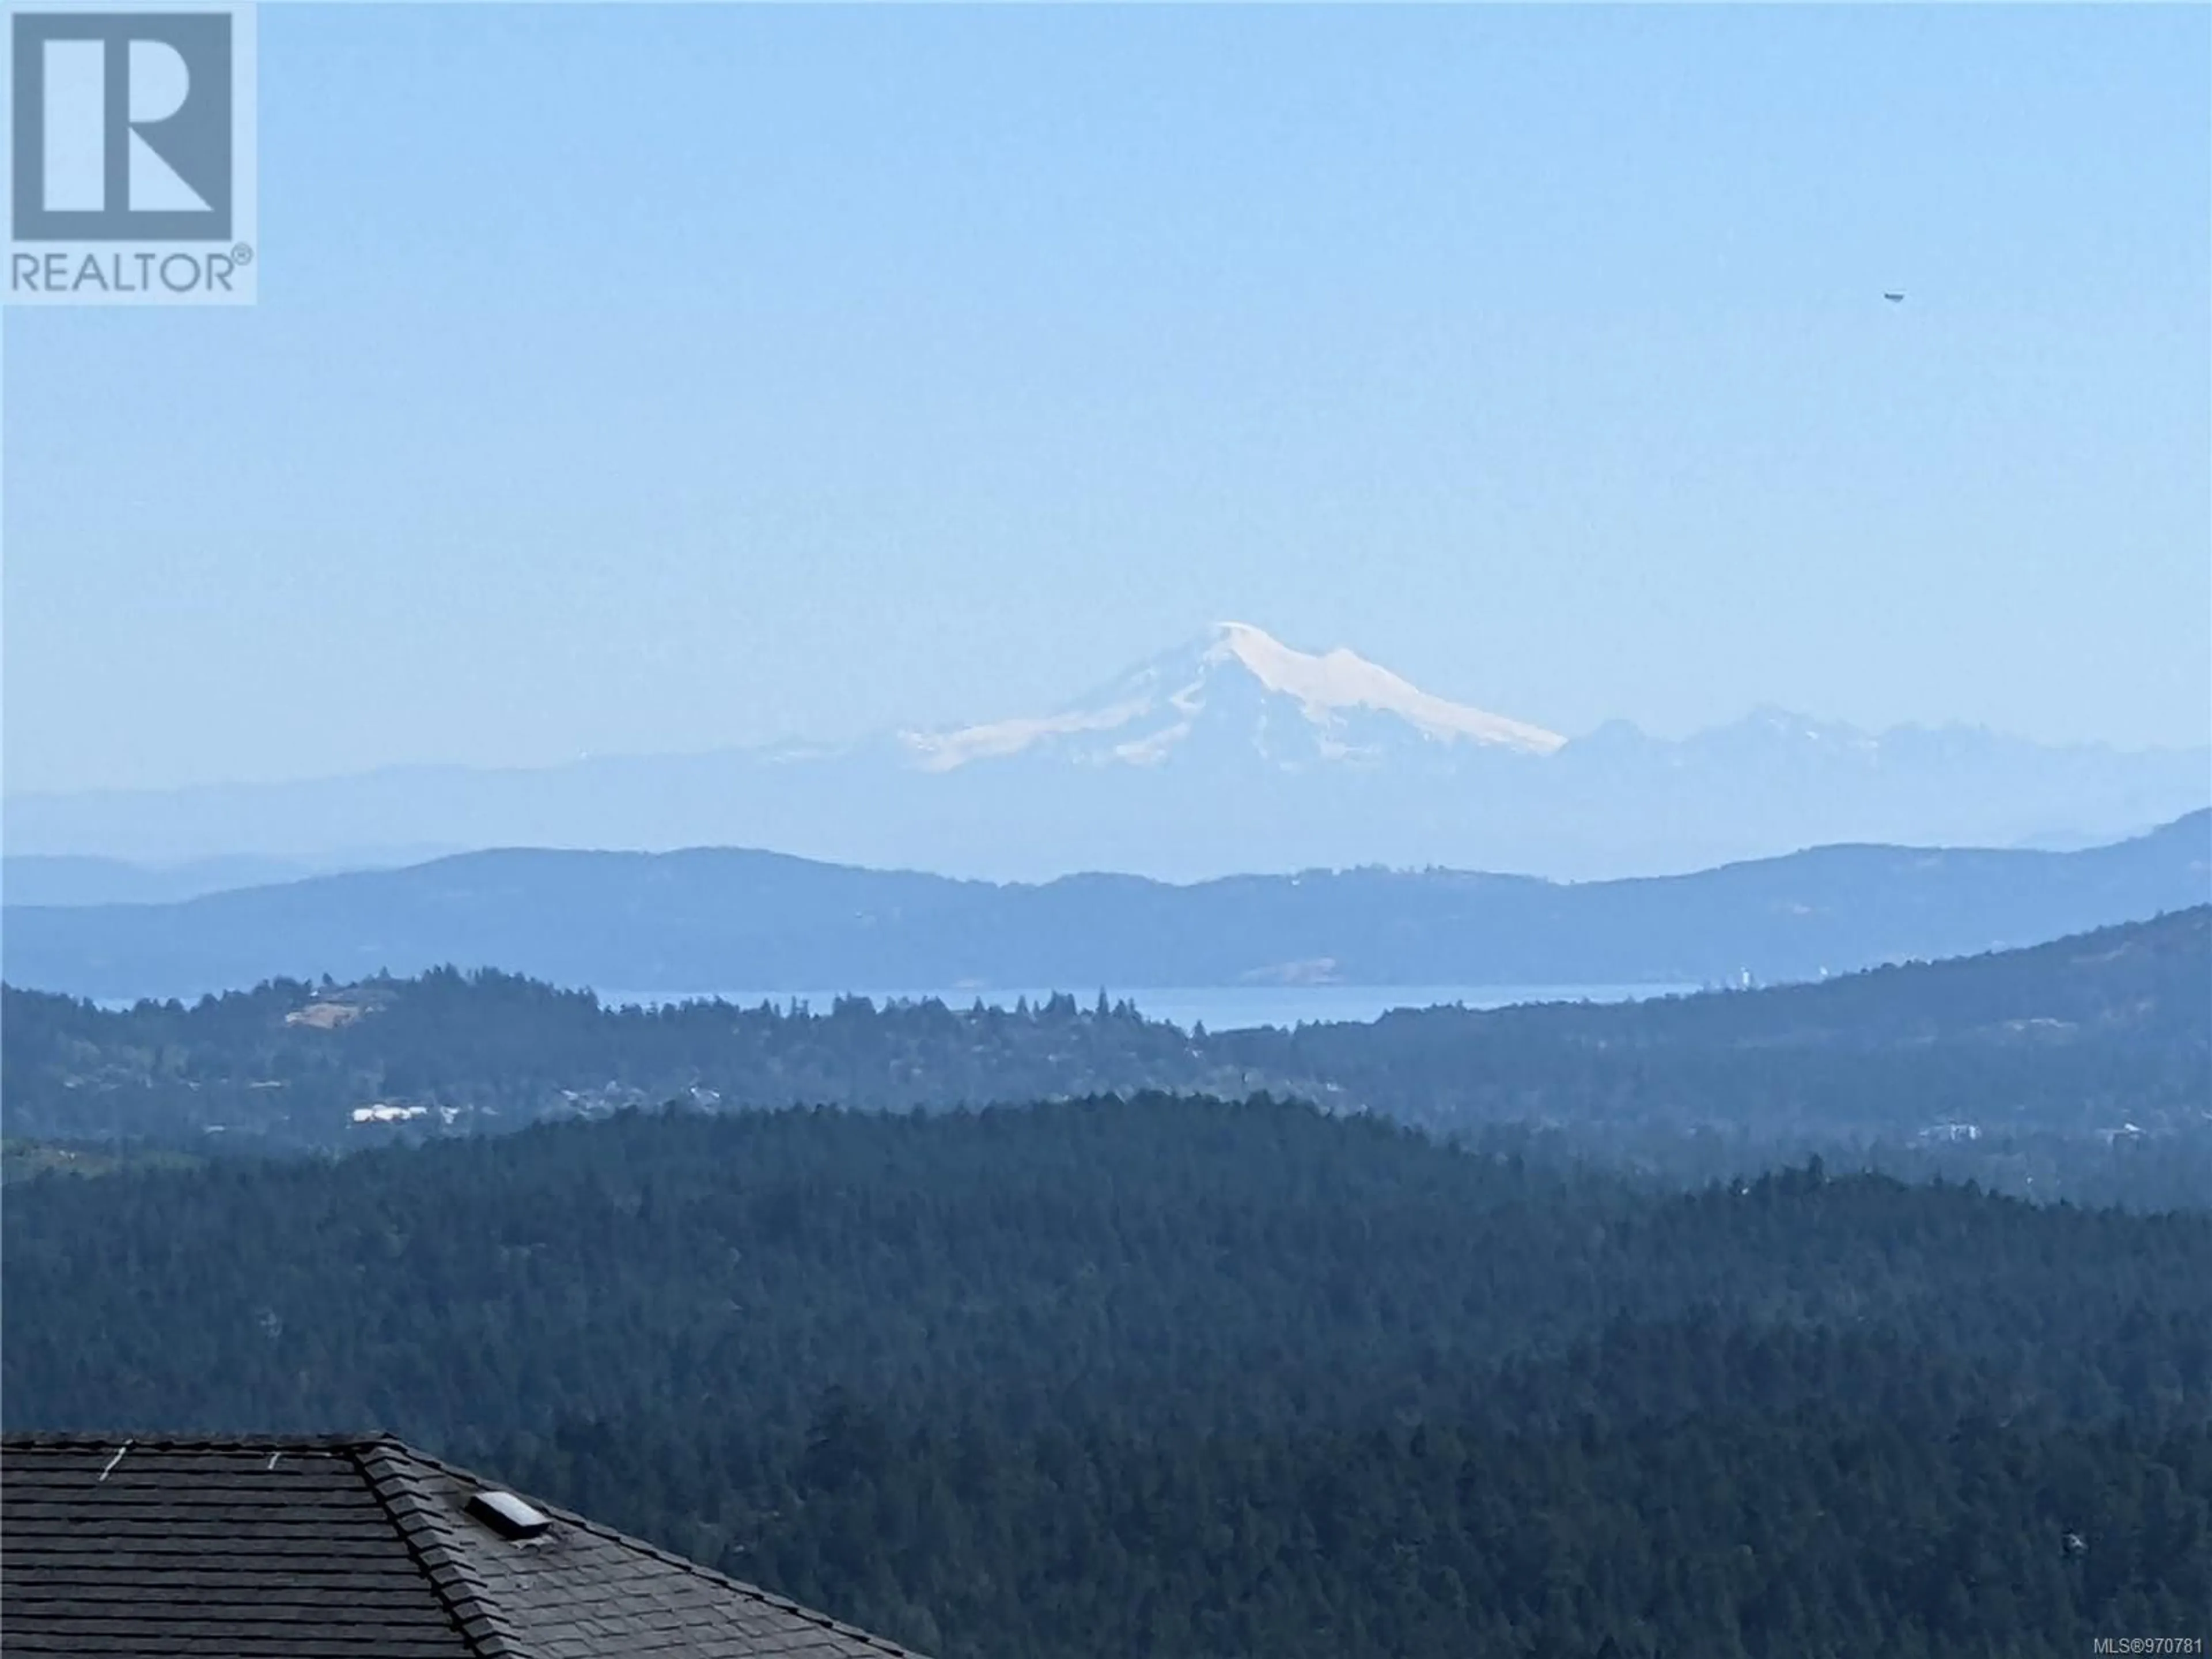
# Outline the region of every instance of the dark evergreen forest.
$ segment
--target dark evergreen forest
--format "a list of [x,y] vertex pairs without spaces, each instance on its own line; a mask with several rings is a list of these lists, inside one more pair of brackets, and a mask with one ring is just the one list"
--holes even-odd
[[285,981],[191,1005],[146,1002],[124,1012],[13,988],[5,992],[4,1088],[12,1171],[70,1158],[33,1153],[25,1142],[60,1143],[97,1165],[121,1144],[199,1158],[228,1152],[323,1151],[490,1131],[676,1101],[707,1109],[823,1104],[902,1111],[1158,1090],[1241,1097],[1262,1090],[1465,1135],[1519,1124],[1614,1164],[1695,1182],[1814,1155],[1916,1176],[1941,1173],[2039,1197],[2172,1206],[2212,1190],[2212,907],[2023,950],[1875,970],[1814,985],[1609,1006],[1398,1013],[1370,1024],[1209,1033],[1148,1020],[1127,1004],[1064,995],[1012,1010],[836,999],[827,1007],[605,1007],[593,997],[501,974],[453,971],[343,987]]
[[2206,1634],[2212,1572],[2212,1215],[2088,1209],[1810,1164],[1681,1193],[1600,1173],[1504,1131],[1450,1147],[1403,1125],[1279,1102],[1150,1095],[971,1112],[647,1112],[358,1154],[21,1180],[1,1212],[0,1400],[9,1427],[246,1430],[380,1428],[950,1659],[1122,1655],[2081,1654],[2094,1636]]

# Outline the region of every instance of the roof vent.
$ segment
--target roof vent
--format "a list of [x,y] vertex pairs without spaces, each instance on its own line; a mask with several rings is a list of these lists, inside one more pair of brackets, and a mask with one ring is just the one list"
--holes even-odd
[[546,1533],[552,1525],[551,1518],[513,1493],[501,1490],[487,1489],[475,1492],[465,1505],[469,1514],[503,1537],[516,1540],[532,1538]]

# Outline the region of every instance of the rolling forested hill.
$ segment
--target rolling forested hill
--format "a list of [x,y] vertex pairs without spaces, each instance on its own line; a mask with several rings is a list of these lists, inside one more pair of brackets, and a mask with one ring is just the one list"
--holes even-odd
[[422,1443],[953,1659],[1095,1659],[1135,1651],[1191,1654],[2078,1654],[2094,1633],[2193,1632],[2212,1583],[2212,1330],[2203,1319],[2212,1217],[2086,1211],[1808,1168],[1669,1197],[1483,1146],[1455,1152],[1397,1127],[1288,1105],[1145,1096],[976,1113],[646,1115],[323,1159],[21,1182],[1,1214],[0,1398],[9,1427],[394,1428]]
[[[2212,907],[2018,951],[1879,969],[1809,986],[1622,1005],[1400,1013],[1370,1024],[1188,1034],[1125,1005],[1080,1006],[1071,995],[1012,1011],[836,1000],[822,1011],[718,1005],[623,1010],[510,975],[447,972],[337,988],[285,981],[192,1005],[146,1003],[124,1012],[10,988],[5,994],[4,1091],[9,1136],[19,1141],[149,1141],[172,1150],[347,1148],[680,1101],[700,1110],[818,1103],[896,1110],[1153,1090],[1291,1095],[1460,1133],[1509,1123],[1552,1127],[1618,1158],[1662,1155],[1702,1178],[1820,1150],[1882,1144],[2025,1192],[2172,1196],[2203,1171],[2212,1085]],[[2070,1187],[2051,1143],[2111,1162],[2142,1139],[2159,1148],[2117,1184]]]
[[[0,1217],[0,1408],[11,1427],[396,1429],[428,1446],[951,1659],[1097,1659],[1125,1654],[1463,1655],[2074,1655],[2095,1634],[2191,1632],[2212,1594],[2212,908],[2012,951],[1883,969],[1807,986],[1651,1002],[1395,1014],[1373,1024],[1206,1034],[1066,996],[1008,1012],[921,1005],[624,1009],[499,973],[307,985],[118,1011],[9,988],[3,1066],[14,1178]],[[2014,1203],[1973,1185],[1908,1183],[1862,1168],[1960,1174],[2042,1197],[2127,1198],[2132,1211]],[[1747,1175],[1812,1145],[1832,1159],[1746,1180]],[[1203,1098],[1269,1086],[1323,1105]]]

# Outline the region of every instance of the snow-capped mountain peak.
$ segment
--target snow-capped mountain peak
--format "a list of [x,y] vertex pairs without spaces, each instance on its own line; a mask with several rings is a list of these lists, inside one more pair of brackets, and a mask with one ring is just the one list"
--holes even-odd
[[1371,757],[1382,744],[1412,741],[1549,755],[1565,743],[1557,733],[1437,696],[1346,648],[1316,654],[1295,649],[1248,623],[1224,623],[1200,639],[1138,666],[1109,684],[1050,715],[1003,720],[944,732],[902,733],[912,764],[928,771],[948,771],[980,761],[1048,749],[1091,765],[1155,765],[1195,740],[1248,739],[1261,757],[1279,766]]
[[1360,708],[1395,715],[1427,736],[1448,741],[1462,738],[1538,753],[1550,753],[1562,746],[1565,739],[1548,731],[1443,699],[1419,690],[1397,675],[1340,647],[1317,656],[1288,647],[1260,629],[1240,622],[1218,624],[1206,658],[1209,663],[1233,659],[1270,691],[1295,698],[1317,723],[1340,710]]

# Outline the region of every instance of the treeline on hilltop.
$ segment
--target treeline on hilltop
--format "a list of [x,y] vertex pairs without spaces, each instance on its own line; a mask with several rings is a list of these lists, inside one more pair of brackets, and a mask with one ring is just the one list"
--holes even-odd
[[[574,1402],[684,1406],[708,1394],[763,1423],[798,1420],[823,1388],[842,1382],[934,1413],[988,1377],[1002,1413],[1042,1423],[1069,1406],[1278,1421],[1366,1400],[1381,1377],[1406,1411],[1460,1409],[1472,1374],[1514,1352],[1560,1347],[1623,1319],[1664,1319],[1705,1309],[1726,1322],[1878,1332],[2008,1370],[2019,1412],[2201,1413],[2212,1350],[2200,1290],[2212,1267],[2212,1216],[2036,1208],[1974,1192],[1806,1170],[1671,1196],[1594,1174],[1443,1147],[1407,1128],[1261,1100],[1238,1104],[1161,1096],[921,1116],[792,1111],[715,1117],[647,1115],[331,1160],[235,1164],[20,1183],[0,1217],[9,1289],[0,1373],[10,1415],[264,1430],[375,1419],[452,1440],[495,1410],[504,1423],[551,1422]],[[2118,1364],[2151,1333],[2178,1373]]]
[[1,1211],[0,1398],[9,1426],[273,1431],[388,1426],[434,1450],[945,1656],[1076,1659],[1130,1652],[1327,1654],[2077,1653],[2087,1633],[2186,1631],[2205,1607],[2212,1553],[2212,1217],[2030,1206],[1975,1190],[1805,1168],[1678,1194],[1293,1104],[1156,1097],[940,1115],[641,1115],[356,1156],[24,1182]]
[[1812,1145],[1822,1137],[1893,1139],[1960,1122],[1984,1134],[2098,1136],[2199,1127],[2212,1085],[2212,907],[2011,953],[1874,971],[1820,985],[1619,1005],[1401,1013],[1370,1024],[1189,1034],[1107,999],[957,1010],[933,1000],[883,1007],[843,997],[822,1008],[692,1004],[627,1009],[507,975],[447,971],[341,988],[287,981],[186,1005],[146,1002],[124,1012],[9,987],[3,1074],[11,1136],[64,1140],[128,1138],[196,1143],[210,1132],[289,1147],[362,1145],[353,1113],[376,1105],[420,1114],[396,1133],[469,1132],[677,1099],[725,1107],[823,1103],[900,1110],[1159,1089],[1240,1094],[1261,1088],[1450,1130],[1516,1121],[1686,1132],[1705,1127]]
[[[122,1011],[10,987],[4,993],[8,1045],[0,1052],[12,1134],[51,1139],[201,1137],[211,1129],[291,1148],[361,1146],[349,1115],[375,1103],[453,1108],[464,1131],[516,1128],[549,1116],[583,1115],[677,1099],[732,1107],[830,1103],[868,1109],[939,1107],[1190,1084],[1199,1074],[1229,1074],[1176,1026],[1142,1018],[1130,1006],[1079,1007],[1072,994],[1031,1006],[953,1010],[934,1000],[878,1008],[863,997],[743,1008],[713,1001],[626,1008],[501,972],[437,970],[410,980],[378,979],[344,988],[283,980],[187,1005],[146,1002]],[[443,1126],[444,1115],[429,1110],[422,1131]]]

